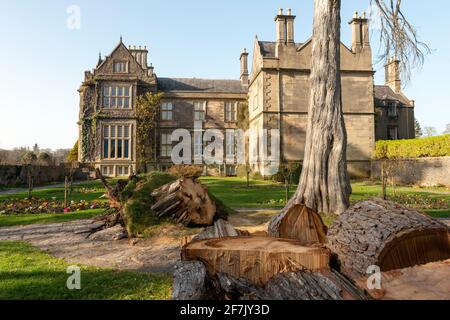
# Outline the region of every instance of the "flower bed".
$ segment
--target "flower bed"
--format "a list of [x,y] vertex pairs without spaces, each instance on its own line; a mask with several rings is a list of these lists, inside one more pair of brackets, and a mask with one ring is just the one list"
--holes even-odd
[[64,201],[51,200],[35,198],[31,199],[13,199],[2,201],[0,203],[0,214],[4,215],[19,214],[31,214],[72,212],[86,210],[90,209],[109,208],[109,203],[94,201],[89,202],[84,200],[70,202],[67,207],[64,205]]

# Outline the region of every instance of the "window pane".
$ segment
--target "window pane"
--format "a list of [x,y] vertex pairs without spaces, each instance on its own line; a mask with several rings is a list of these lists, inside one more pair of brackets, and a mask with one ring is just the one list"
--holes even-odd
[[129,87],[124,87],[124,96],[129,97],[130,94],[129,93],[130,90]]
[[118,139],[117,142],[117,158],[122,158],[122,139]]
[[117,95],[121,97],[122,95],[123,97],[123,87],[118,87],[118,90]]
[[103,100],[103,107],[109,108],[109,97],[104,97]]
[[111,141],[110,148],[110,158],[115,158],[116,156],[115,154],[116,140],[111,140],[110,143]]
[[103,133],[104,137],[109,137],[109,126],[104,126],[103,129]]
[[123,107],[125,108],[129,108],[129,98],[124,98]]
[[118,98],[118,107],[121,108],[122,108],[123,104],[123,98]]
[[110,126],[110,135],[111,137],[115,137],[116,135],[116,126]]
[[121,138],[122,136],[123,130],[123,126],[117,126],[117,137]]
[[123,167],[123,174],[125,175],[129,175],[129,167],[125,167],[127,166]]
[[110,88],[109,86],[105,86],[104,88],[103,86],[103,96],[104,96],[108,97],[109,95]]
[[124,137],[129,138],[129,133],[130,129],[129,125],[125,125],[127,126],[124,126]]
[[108,148],[108,139],[104,139],[104,146],[103,144],[104,151],[103,156],[104,158],[108,158],[109,153]]
[[111,98],[111,107],[115,107],[116,105],[116,98]]
[[129,158],[129,140],[124,140],[124,158]]

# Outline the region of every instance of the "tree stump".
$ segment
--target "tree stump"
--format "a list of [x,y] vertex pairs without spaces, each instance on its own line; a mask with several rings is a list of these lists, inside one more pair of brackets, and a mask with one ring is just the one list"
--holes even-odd
[[172,183],[165,185],[154,191],[150,194],[157,200],[150,209],[155,212],[160,218],[165,216],[170,217],[176,221],[174,222],[180,223],[186,226],[208,226],[213,224],[216,213],[216,205],[209,195],[205,187],[192,178],[182,178]]
[[299,240],[305,246],[316,244],[324,244],[326,241],[327,228],[324,224],[319,214],[303,205],[294,205],[284,214],[275,217],[269,224],[268,233],[272,236],[282,238]]
[[257,285],[265,284],[270,278],[279,273],[288,272],[293,272],[304,269],[317,270],[328,269],[330,254],[327,249],[320,247],[303,247],[298,241],[286,239],[279,239],[267,237],[227,237],[229,238],[212,239],[192,242],[183,247],[182,252],[182,260],[198,260],[203,262],[207,268],[210,274],[225,273],[237,278],[245,278]]
[[368,266],[376,265],[383,271],[395,270],[447,259],[450,258],[449,230],[447,226],[431,218],[412,209],[406,208],[394,203],[378,199],[374,199],[358,203],[349,209],[332,224],[327,235],[328,240],[327,247],[336,254],[341,267],[341,271],[351,277],[355,278],[366,275]]

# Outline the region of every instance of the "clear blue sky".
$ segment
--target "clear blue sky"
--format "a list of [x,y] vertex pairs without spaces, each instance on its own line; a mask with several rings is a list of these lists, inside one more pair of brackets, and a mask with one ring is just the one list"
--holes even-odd
[[[12,148],[18,146],[32,146],[35,142],[44,148],[70,148],[77,139],[78,99],[77,90],[83,78],[83,71],[94,67],[98,58],[98,51],[108,55],[117,43],[122,33],[125,45],[146,45],[150,48],[149,61],[153,63],[158,76],[167,76],[215,78],[239,78],[238,58],[242,48],[252,49],[255,34],[262,40],[273,40],[275,36],[274,17],[278,7],[291,8],[297,16],[295,28],[297,42],[310,38],[312,25],[312,0],[279,1],[267,0],[193,0],[135,1],[113,0],[24,0],[10,1],[0,0],[0,37],[3,42],[0,58],[0,148]],[[429,56],[423,69],[414,72],[412,81],[405,90],[408,96],[416,101],[416,115],[423,126],[435,126],[440,133],[450,121],[450,93],[448,77],[450,73],[450,18],[450,2],[446,0],[420,1],[404,1],[404,11],[418,28],[421,36],[435,51]],[[361,11],[368,9],[369,0],[343,0],[342,17],[343,22],[342,39],[347,45],[350,41],[349,21],[355,9]],[[69,30],[66,23],[68,16],[66,10],[69,5],[78,5],[81,10],[81,30]],[[383,70],[378,64],[376,78],[378,84],[383,83]],[[375,54],[378,42],[374,35],[372,40]]]

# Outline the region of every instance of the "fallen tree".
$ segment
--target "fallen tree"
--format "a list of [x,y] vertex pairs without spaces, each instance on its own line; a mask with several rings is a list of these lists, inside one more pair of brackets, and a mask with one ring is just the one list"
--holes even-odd
[[358,203],[349,209],[335,221],[328,231],[327,238],[327,246],[336,256],[342,272],[353,278],[357,278],[366,275],[368,267],[374,265],[380,267],[382,271],[396,270],[437,261],[445,260],[450,258],[449,230],[447,226],[415,210],[404,207],[392,202],[385,201],[381,199],[374,199]]
[[226,219],[229,209],[212,197],[204,187],[194,177],[178,178],[168,173],[154,172],[144,175],[132,175],[126,180],[120,180],[113,188],[97,168],[97,174],[103,183],[111,207],[115,209],[115,213],[101,218],[105,223],[103,228],[110,227],[119,224],[124,226],[129,236],[137,236],[150,226],[158,224],[164,221],[169,221],[189,227],[194,226],[208,226],[213,224],[217,219],[222,218]]

